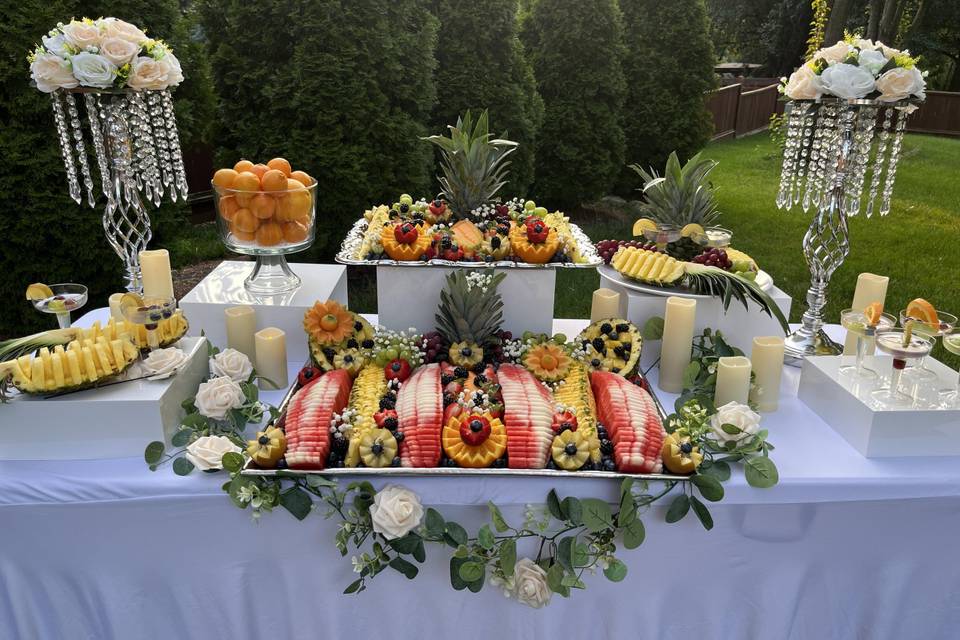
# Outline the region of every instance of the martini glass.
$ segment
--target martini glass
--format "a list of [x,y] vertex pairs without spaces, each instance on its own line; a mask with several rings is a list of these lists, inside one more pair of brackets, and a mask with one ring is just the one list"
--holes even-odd
[[[943,344],[946,350],[956,355],[960,356],[960,331],[956,331],[948,335],[943,336]],[[960,377],[958,377],[958,383],[955,390],[947,393],[944,397],[948,404],[952,401],[955,407],[960,408]]]
[[663,224],[659,224],[656,229],[644,229],[644,235],[647,240],[655,243],[658,249],[663,250],[670,243],[675,242],[681,238],[681,228],[675,225]]
[[[916,318],[910,318],[904,309],[900,314],[900,326],[905,326],[908,321],[913,321],[913,333],[931,338],[935,344],[936,338],[952,333],[958,320],[957,316],[937,310],[937,324],[933,325]],[[915,364],[908,366],[904,373],[909,377],[918,380],[934,380],[939,377],[936,372],[923,366],[925,358],[920,358]]]
[[873,339],[878,330],[884,330],[896,326],[896,319],[892,314],[882,313],[876,325],[871,325],[868,320],[863,310],[846,309],[841,312],[841,324],[846,330],[855,334],[857,338],[856,355],[856,364],[839,367],[838,372],[843,375],[851,375],[856,378],[872,380],[878,378],[877,372],[864,366],[863,361],[869,339]]
[[54,295],[31,301],[36,309],[44,313],[55,314],[61,329],[69,328],[71,324],[71,312],[79,309],[85,305],[88,299],[88,289],[84,285],[68,283],[50,285],[50,290]]
[[145,326],[148,346],[151,351],[159,347],[159,337],[157,331],[160,321],[172,317],[176,309],[176,299],[172,297],[162,297],[142,296],[139,304],[121,304],[121,311],[125,319],[132,323]]
[[924,358],[929,354],[935,341],[932,337],[917,334],[905,329],[888,329],[877,333],[876,342],[877,348],[893,357],[893,365],[890,386],[873,391],[871,396],[885,408],[894,409],[908,408],[914,404],[913,396],[901,390],[901,383],[903,372],[908,362]]
[[698,244],[711,248],[724,248],[730,245],[733,233],[729,230],[719,227],[708,227],[701,233],[695,233],[691,235],[691,239]]

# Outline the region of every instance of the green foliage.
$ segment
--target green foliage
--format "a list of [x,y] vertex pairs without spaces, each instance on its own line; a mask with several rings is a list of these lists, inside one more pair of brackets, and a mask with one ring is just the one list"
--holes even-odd
[[626,89],[622,64],[624,52],[622,16],[615,0],[585,0],[578,2],[563,0],[537,0],[524,27],[523,41],[530,53],[538,88],[545,105],[544,122],[537,142],[535,192],[538,200],[551,205],[570,207],[606,195],[611,190],[624,164],[624,141],[622,114]]
[[809,58],[820,49],[824,46],[824,35],[830,13],[830,4],[828,0],[811,0],[811,4],[813,15],[810,23],[809,36],[807,43],[806,57]]
[[[684,159],[690,158],[708,142],[712,133],[712,120],[705,103],[705,93],[714,87],[714,59],[707,15],[703,0],[677,0],[670,2],[655,0],[637,0],[622,3],[626,34],[627,52],[624,61],[624,72],[629,81],[624,129],[626,140],[626,160],[644,167],[661,167],[674,149]],[[624,166],[621,172],[623,193],[627,193],[636,186],[636,176]]]
[[762,64],[763,68],[753,75],[778,77],[790,74],[802,61],[807,45],[808,32],[806,26],[811,23],[813,13],[810,0],[707,0],[711,22],[711,35],[719,58],[728,61],[738,61]]
[[431,133],[445,134],[447,126],[468,110],[478,113],[485,108],[489,110],[491,132],[518,142],[520,146],[512,158],[504,194],[523,194],[533,181],[535,143],[543,117],[543,102],[537,92],[532,69],[526,58],[518,34],[518,0],[478,0],[471,2],[460,2],[453,0],[435,0],[434,12],[440,22],[440,28],[436,56],[438,64],[436,75],[438,99],[431,118]]

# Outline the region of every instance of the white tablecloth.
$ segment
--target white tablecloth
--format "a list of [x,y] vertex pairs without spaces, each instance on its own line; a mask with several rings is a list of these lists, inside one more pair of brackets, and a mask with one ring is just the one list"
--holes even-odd
[[[662,507],[644,516],[648,538],[638,550],[621,552],[630,570],[624,583],[611,584],[601,574],[587,578],[588,588],[541,610],[527,610],[489,586],[477,595],[450,589],[445,549],[428,547],[428,561],[413,584],[391,570],[377,577],[365,593],[346,597],[340,592],[355,576],[333,546],[334,524],[315,514],[299,523],[282,509],[255,524],[219,490],[223,474],[177,477],[167,468],[153,474],[137,459],[61,462],[0,462],[0,638],[378,638],[412,637],[509,638],[957,638],[960,621],[960,567],[956,550],[960,525],[960,459],[864,459],[793,396],[800,370],[785,369],[782,410],[765,417],[782,481],[771,490],[750,489],[738,472],[726,485],[727,499],[711,508],[717,526],[707,533],[692,516],[675,525],[664,524]],[[541,503],[552,486],[562,495],[614,496],[617,484],[574,477],[564,481],[457,478],[411,478],[402,482],[474,530],[486,515],[487,499],[507,506],[508,518],[519,519],[524,503]],[[568,336],[576,328],[559,320]]]

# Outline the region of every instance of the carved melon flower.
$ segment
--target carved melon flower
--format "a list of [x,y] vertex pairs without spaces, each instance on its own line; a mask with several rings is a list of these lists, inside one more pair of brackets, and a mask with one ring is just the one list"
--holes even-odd
[[533,346],[529,349],[523,361],[525,367],[541,380],[551,382],[564,378],[568,374],[572,360],[562,347],[552,342],[547,342]]
[[304,328],[308,335],[322,345],[327,346],[339,344],[353,335],[354,331],[354,316],[338,302],[333,300],[329,300],[325,302],[318,302],[305,313],[303,324]]

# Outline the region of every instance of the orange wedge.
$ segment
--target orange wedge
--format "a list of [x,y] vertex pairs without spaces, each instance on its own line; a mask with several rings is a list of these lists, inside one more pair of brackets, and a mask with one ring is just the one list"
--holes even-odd
[[864,312],[867,321],[870,326],[875,326],[879,324],[883,309],[883,304],[880,302],[874,302],[867,306]]
[[911,301],[906,308],[906,315],[911,318],[915,319],[924,323],[936,330],[939,330],[940,326],[939,320],[934,306],[923,298],[918,298]]

